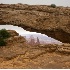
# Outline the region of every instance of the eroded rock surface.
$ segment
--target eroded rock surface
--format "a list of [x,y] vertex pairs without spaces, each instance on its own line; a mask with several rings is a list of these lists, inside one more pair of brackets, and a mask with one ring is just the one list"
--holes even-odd
[[28,69],[28,68],[31,69],[38,69],[36,68],[41,69],[46,69],[44,68],[48,69],[46,68],[53,69],[58,69],[62,68],[60,69],[70,68],[70,44],[64,44],[66,43],[62,44],[58,45],[59,44],[50,44],[42,45],[32,46],[28,45],[24,37],[20,36],[19,36],[17,32],[12,30],[8,30],[11,35],[11,37],[6,40],[7,44],[6,46],[0,46],[0,68],[4,69],[3,68],[9,69],[8,68],[18,69],[16,68],[25,69],[23,68]]
[[53,8],[49,6],[43,5],[29,5],[23,4],[25,5],[21,4],[10,4],[12,5],[4,4],[0,4],[0,25],[2,24],[6,25],[4,24],[10,24],[14,25],[19,26],[29,31],[41,32],[42,33],[48,35],[48,36],[56,39],[64,43],[70,43],[70,8],[68,7],[59,7]]

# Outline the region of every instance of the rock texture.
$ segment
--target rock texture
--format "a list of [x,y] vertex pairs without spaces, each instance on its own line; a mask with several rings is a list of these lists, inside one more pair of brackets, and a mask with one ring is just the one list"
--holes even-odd
[[25,5],[21,4],[9,4],[11,5],[7,4],[0,4],[0,25],[3,24],[1,25],[5,24],[4,25],[6,24],[11,25],[15,25],[23,28],[29,31],[33,31],[42,33],[48,35],[48,36],[56,39],[64,43],[70,43],[70,8],[68,7],[60,7],[52,8],[51,6],[41,5],[29,5],[23,4]]
[[2,46],[2,48],[0,45],[0,69],[6,69],[4,68],[8,69],[11,68],[16,69],[20,68],[18,69],[29,69],[27,68],[32,69],[38,69],[36,68],[41,69],[46,69],[44,68],[48,69],[46,68],[53,69],[61,69],[59,68],[63,69],[68,68],[69,70],[70,66],[70,44],[60,44],[62,45],[52,44],[41,45],[33,46],[29,46],[26,41],[24,37],[17,35],[19,34],[15,32],[17,31],[9,30],[8,31],[12,34],[13,34],[11,37],[6,40],[7,44],[6,46]]
[[17,31],[11,30],[7,30],[11,35],[11,37],[18,36],[19,36],[19,33],[15,32]]
[[27,48],[27,46],[28,46],[24,37],[20,36],[19,36],[17,32],[12,30],[8,30],[8,31],[11,35],[12,36],[7,39],[6,40],[7,45],[5,46],[0,46],[0,57],[2,58],[6,58],[11,59],[18,55],[19,54],[24,54],[25,49],[24,51],[23,48]]

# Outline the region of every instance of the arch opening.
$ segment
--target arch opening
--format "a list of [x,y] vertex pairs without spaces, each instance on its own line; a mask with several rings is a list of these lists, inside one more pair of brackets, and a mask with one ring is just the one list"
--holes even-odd
[[[18,35],[24,36],[28,42],[29,43],[30,43],[32,39],[34,39],[32,40],[36,43],[35,44],[40,44],[38,43],[43,44],[61,44],[63,43],[53,38],[47,36],[47,35],[35,32],[36,31],[32,32],[28,31],[25,30],[21,27],[10,25],[0,25],[0,29],[13,30],[14,30],[18,33],[20,34]],[[28,30],[28,29],[27,28],[27,30]],[[39,40],[39,41],[38,42],[38,40]],[[33,44],[34,45],[34,42]],[[32,44],[31,44],[31,45],[32,45]]]

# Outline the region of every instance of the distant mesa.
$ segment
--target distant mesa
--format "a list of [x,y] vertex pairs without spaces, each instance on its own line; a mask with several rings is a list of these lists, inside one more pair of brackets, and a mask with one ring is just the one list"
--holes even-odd
[[28,43],[32,45],[47,44],[61,44],[63,43],[52,38],[45,36],[47,35],[37,34],[24,34],[20,36],[24,36]]

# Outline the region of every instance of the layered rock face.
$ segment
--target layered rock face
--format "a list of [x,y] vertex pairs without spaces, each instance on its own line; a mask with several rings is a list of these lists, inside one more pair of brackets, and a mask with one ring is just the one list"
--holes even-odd
[[48,36],[56,39],[64,43],[70,43],[70,8],[68,7],[60,7],[52,8],[51,6],[41,5],[28,5],[24,4],[26,5],[20,4],[10,4],[12,5],[4,4],[0,4],[0,25],[6,24],[11,25],[15,25],[23,28],[27,30],[28,31],[38,32],[48,35]]

